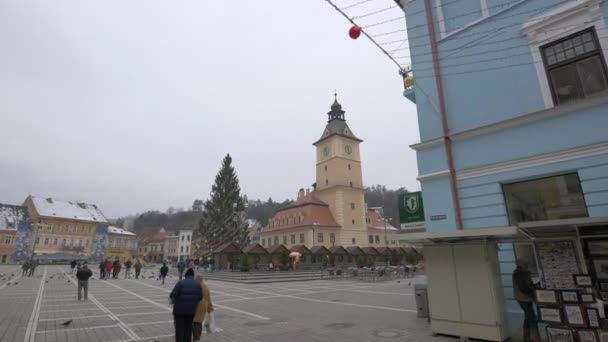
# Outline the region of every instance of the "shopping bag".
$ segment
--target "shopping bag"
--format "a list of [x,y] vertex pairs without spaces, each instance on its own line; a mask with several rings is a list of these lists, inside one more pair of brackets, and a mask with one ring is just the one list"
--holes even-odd
[[214,314],[212,311],[208,316],[205,322],[205,326],[207,334],[216,333],[222,332],[224,330],[216,326],[215,321]]

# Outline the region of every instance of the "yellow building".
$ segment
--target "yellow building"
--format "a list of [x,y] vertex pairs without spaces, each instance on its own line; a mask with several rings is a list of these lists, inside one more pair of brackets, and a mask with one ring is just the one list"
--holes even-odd
[[56,254],[71,254],[81,256],[88,256],[91,252],[96,232],[97,225],[102,224],[107,225],[108,221],[96,205],[79,202],[62,201],[51,198],[44,198],[29,195],[23,204],[27,209],[34,228],[35,243],[33,244],[35,256],[40,256]]
[[[261,232],[260,239],[262,246],[267,247],[283,243],[288,247],[301,244],[309,248],[322,245],[326,247],[339,246],[375,246],[376,227],[372,227],[364,197],[361,160],[359,145],[363,141],[356,137],[346,122],[345,113],[336,98],[328,115],[328,121],[320,139],[313,143],[316,148],[316,185],[312,192],[301,190],[295,203],[278,211]],[[373,244],[368,242],[370,234],[374,236]]]
[[124,262],[130,259],[134,262],[134,260],[138,255],[138,242],[135,234],[118,227],[108,226],[104,254],[106,259],[113,260],[119,260]]

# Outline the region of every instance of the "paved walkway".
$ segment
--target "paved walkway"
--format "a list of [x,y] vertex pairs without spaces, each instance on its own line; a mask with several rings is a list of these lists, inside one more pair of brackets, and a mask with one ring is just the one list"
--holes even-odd
[[[252,285],[209,281],[216,310],[216,323],[224,332],[203,337],[203,341],[307,341],[454,341],[450,339],[430,336],[427,322],[416,317],[413,290],[406,280],[372,284],[348,281],[325,281]],[[48,342],[81,341],[174,341],[171,309],[168,303],[168,295],[177,279],[171,275],[164,286],[156,278],[156,270],[145,270],[140,279],[90,280],[89,301],[77,301],[75,279],[69,275],[69,266],[39,266],[34,277],[17,278],[22,272],[14,266],[0,266],[0,341]]]

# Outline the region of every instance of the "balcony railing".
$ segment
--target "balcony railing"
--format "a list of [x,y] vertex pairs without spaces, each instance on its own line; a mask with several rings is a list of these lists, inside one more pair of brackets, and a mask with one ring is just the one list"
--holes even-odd
[[106,246],[106,250],[119,251],[134,251],[138,250],[137,246]]

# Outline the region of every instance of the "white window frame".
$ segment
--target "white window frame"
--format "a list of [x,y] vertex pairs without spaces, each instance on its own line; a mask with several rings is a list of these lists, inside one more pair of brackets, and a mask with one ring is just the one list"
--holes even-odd
[[589,28],[595,27],[596,34],[603,56],[608,56],[608,37],[600,33],[606,29],[606,25],[602,13],[601,6],[602,0],[579,0],[568,3],[546,12],[542,13],[523,24],[521,30],[523,35],[527,36],[529,43],[538,80],[545,108],[547,109],[555,106],[542,56],[540,47]]
[[481,17],[472,21],[472,22],[466,25],[451,32],[447,32],[445,24],[445,19],[443,11],[443,0],[435,0],[436,17],[435,20],[438,24],[439,28],[440,38],[442,39],[446,38],[450,34],[454,34],[452,33],[458,32],[465,28],[475,24],[484,19],[490,16],[489,11],[487,0],[480,0]]

